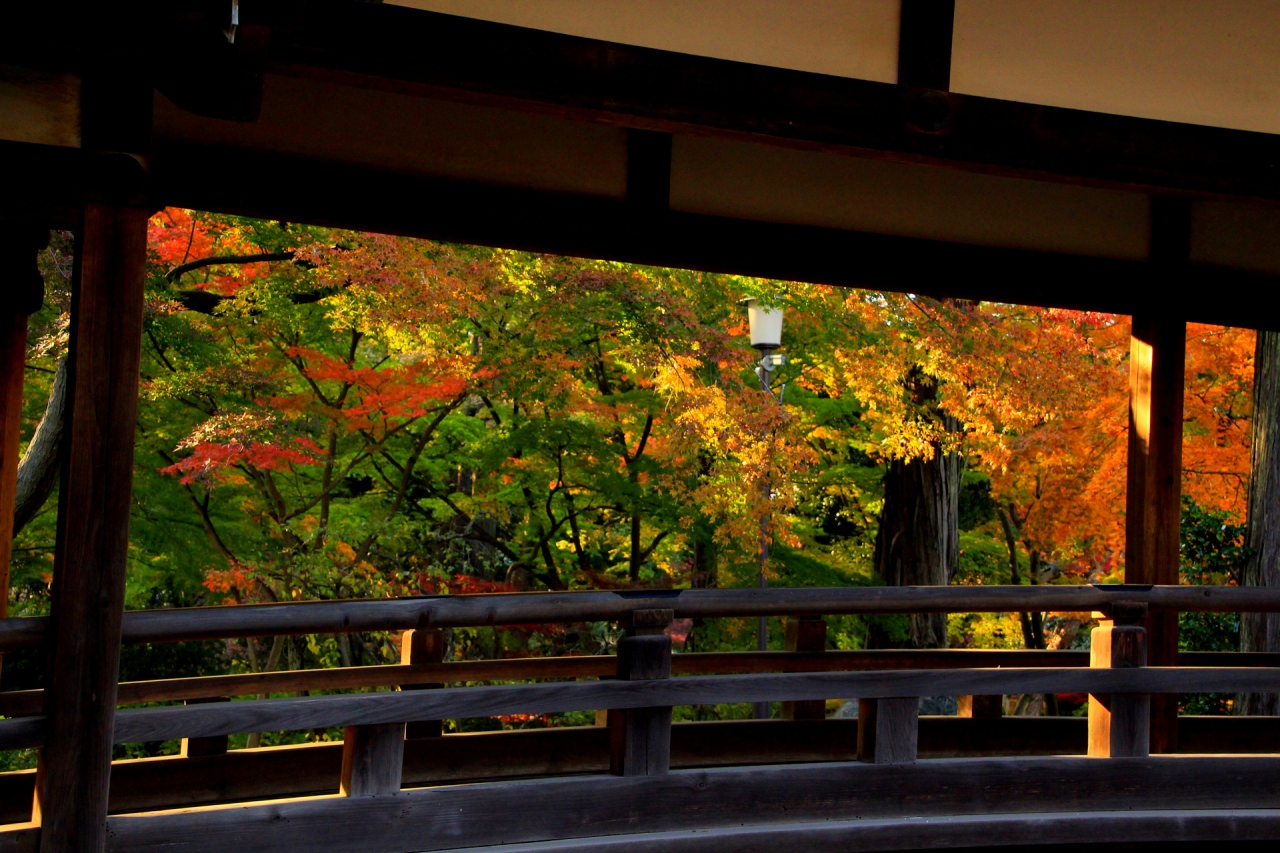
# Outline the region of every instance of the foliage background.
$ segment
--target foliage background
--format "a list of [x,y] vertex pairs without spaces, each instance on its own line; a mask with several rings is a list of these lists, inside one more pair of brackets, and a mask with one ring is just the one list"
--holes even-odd
[[[1129,326],[1125,317],[826,287],[487,249],[168,209],[152,218],[127,601],[129,608],[530,589],[735,586],[754,584],[759,521],[771,518],[770,584],[790,586],[868,585],[887,460],[963,452],[960,564],[953,583],[1081,583],[1122,580]],[[1194,325],[1189,329],[1184,440],[1184,582],[1238,582],[1248,456],[1253,333]],[[371,634],[127,648],[123,678],[392,662],[398,658],[397,637]],[[23,441],[39,422],[58,360],[65,354],[73,245],[59,233],[41,259],[48,297],[31,322]],[[609,625],[581,625],[531,630],[455,630],[449,652],[457,658],[600,653],[617,641]],[[45,613],[52,566],[56,495],[15,541],[11,614]],[[740,300],[748,295],[786,311],[783,404],[760,392]],[[1029,642],[1027,615],[952,616],[950,645],[1017,648]],[[718,620],[680,627],[678,650],[746,649],[755,643],[751,620]],[[1233,649],[1239,627],[1228,618],[1183,617],[1184,646]],[[913,370],[938,382],[941,407],[964,425],[949,434],[921,412],[902,381]],[[1088,621],[1054,617],[1044,621],[1043,644],[1065,648],[1087,642]],[[0,690],[38,685],[40,666],[30,654],[6,656]],[[858,649],[868,640],[868,619],[829,619],[829,644]],[[569,718],[460,723],[461,727],[584,722]],[[1225,698],[1187,699],[1199,710],[1223,710]],[[687,712],[741,717],[746,707]],[[881,620],[890,636],[903,634],[903,619]],[[276,260],[226,263],[227,256],[271,257]]]

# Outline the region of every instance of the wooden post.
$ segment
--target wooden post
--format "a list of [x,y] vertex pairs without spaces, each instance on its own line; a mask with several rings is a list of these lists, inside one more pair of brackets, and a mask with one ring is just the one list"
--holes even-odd
[[970,695],[957,697],[957,716],[962,717],[980,719],[997,719],[1003,716],[1004,695]]
[[[818,653],[826,651],[827,627],[825,620],[813,617],[789,618],[786,623],[786,651]],[[826,718],[826,703],[822,700],[807,700],[795,702],[783,702],[781,709],[781,718],[789,720],[821,720]]]
[[[51,611],[51,625],[44,708],[48,720],[38,775],[35,816],[41,827],[41,852],[101,851],[105,843],[105,824],[123,615],[142,324],[142,305],[148,212],[145,206],[91,200],[85,206],[83,225],[77,241],[71,323],[68,390]],[[141,185],[141,166],[134,161],[135,183]],[[117,164],[127,174],[129,164]]]
[[919,715],[919,697],[905,697],[900,698],[860,699],[858,723],[858,761],[880,764],[897,764],[914,763],[917,758]]
[[[226,735],[219,736],[188,738],[182,738],[180,756],[191,758],[225,755],[228,750],[228,739]],[[186,705],[228,702],[228,697],[213,697],[198,699],[189,699],[185,701]]]
[[[442,629],[418,628],[402,631],[401,664],[408,665],[436,664],[443,662],[445,639]],[[411,739],[443,736],[443,720],[411,721],[406,727],[405,737]],[[443,683],[424,683],[413,685],[402,685],[401,690],[428,689],[437,689],[443,687]]]
[[396,793],[400,790],[402,779],[405,732],[405,723],[345,727],[340,788],[342,796],[372,796]]
[[900,15],[898,69],[897,85],[945,90],[949,89],[954,21],[954,0],[902,0]]
[[149,74],[150,53],[141,44],[149,32],[140,7],[82,4],[71,26],[82,28],[80,110],[85,202],[76,241],[56,544],[44,694],[45,738],[37,774],[33,819],[40,825],[39,853],[100,853],[104,850],[126,574],[141,346],[149,200],[147,175],[154,91]]
[[[1151,697],[1145,694],[1091,694],[1089,698],[1089,755],[1103,757],[1145,757],[1150,753]],[[1117,624],[1110,620],[1103,620],[1101,625],[1091,632],[1090,666],[1094,668],[1134,668],[1144,666],[1147,657],[1146,630],[1139,624]],[[1130,614],[1122,613],[1119,607],[1113,609],[1112,615],[1122,622],[1139,622],[1147,609],[1143,606]]]
[[33,227],[25,229],[15,229],[0,236],[0,278],[10,290],[6,303],[0,307],[0,619],[7,617],[7,607],[20,440],[28,315],[39,309],[43,300],[43,282],[36,264],[36,254],[48,243],[48,228]]
[[[1126,505],[1126,582],[1133,584],[1179,584],[1179,570],[1183,409],[1186,325],[1184,319],[1154,312],[1134,316],[1131,345],[1127,496]],[[1177,289],[1187,266],[1190,242],[1190,209],[1185,199],[1152,198],[1152,238],[1150,258],[1154,276],[1164,288]],[[1149,666],[1174,666],[1178,661],[1178,618],[1176,612],[1162,611],[1147,616]],[[1152,696],[1151,750],[1160,754],[1177,750],[1177,695]]]
[[[640,776],[667,775],[670,765],[672,708],[668,707],[653,707],[610,712],[608,717],[610,729],[610,773],[620,776]],[[670,678],[671,673],[671,639],[663,631],[673,618],[672,610],[650,610],[633,612],[628,635],[619,641],[617,660],[617,680],[630,681]]]

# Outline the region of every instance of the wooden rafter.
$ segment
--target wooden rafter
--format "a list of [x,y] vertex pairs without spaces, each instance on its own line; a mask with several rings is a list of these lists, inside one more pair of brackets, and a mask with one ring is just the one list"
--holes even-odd
[[1045,106],[761,66],[625,45],[392,6],[317,0],[246,7],[249,17],[271,29],[268,71],[652,130],[759,140],[767,143],[995,173],[1146,191],[1168,191],[1209,196],[1280,200],[1280,136]]

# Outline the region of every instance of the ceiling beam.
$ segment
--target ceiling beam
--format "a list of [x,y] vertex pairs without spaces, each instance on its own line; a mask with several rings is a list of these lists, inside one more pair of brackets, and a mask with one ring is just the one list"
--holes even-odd
[[[708,135],[985,172],[1134,190],[1212,197],[1280,200],[1280,136],[1022,103],[761,66],[619,44],[394,6],[326,0],[295,0],[266,4],[245,2],[241,18],[270,27],[269,71],[665,132]],[[922,38],[925,47],[938,38]]]
[[972,245],[816,227],[777,224],[667,211],[659,206],[413,176],[293,158],[157,141],[151,162],[158,203],[220,212],[523,250],[852,287],[1127,314],[1161,303],[1192,321],[1249,327],[1280,327],[1280,319],[1257,307],[1275,287],[1276,277],[1189,263],[1175,271],[1156,269],[1151,263]]

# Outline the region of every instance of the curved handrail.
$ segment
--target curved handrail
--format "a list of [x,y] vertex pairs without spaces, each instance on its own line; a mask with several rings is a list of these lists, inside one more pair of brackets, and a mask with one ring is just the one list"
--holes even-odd
[[[1103,610],[1119,602],[1146,605],[1155,610],[1233,612],[1280,612],[1280,587],[1044,585],[1038,586],[862,587],[838,588],[696,590],[619,592],[604,591],[484,594],[375,600],[351,600],[131,611],[124,615],[123,638],[128,643],[165,642],[295,634],[401,630],[418,627],[463,627],[619,620],[635,610],[672,609],[676,618],[861,614],[1041,611],[1076,612]],[[0,652],[42,644],[48,626],[44,616],[0,620]]]

